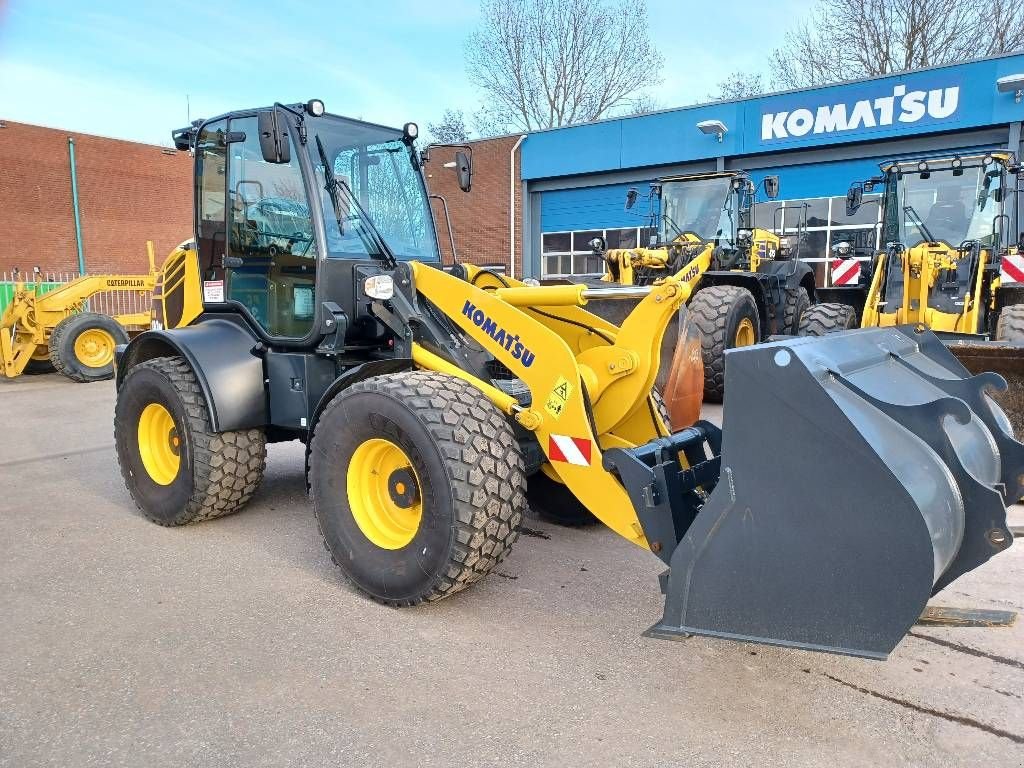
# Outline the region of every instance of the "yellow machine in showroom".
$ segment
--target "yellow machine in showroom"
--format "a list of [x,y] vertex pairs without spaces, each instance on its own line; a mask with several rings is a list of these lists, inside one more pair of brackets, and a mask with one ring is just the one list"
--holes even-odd
[[[195,247],[203,310],[183,325],[150,330],[118,351],[115,445],[125,484],[143,514],[160,525],[182,525],[237,512],[253,496],[264,472],[266,443],[296,439],[306,445],[309,493],[324,543],[342,574],[364,594],[387,605],[408,606],[450,597],[485,577],[515,545],[530,493],[539,490],[588,514],[664,563],[665,613],[649,632],[662,638],[699,634],[881,658],[893,649],[921,614],[930,596],[1011,545],[1005,503],[1020,495],[1024,454],[986,394],[999,377],[967,375],[933,334],[906,326],[755,345],[730,352],[724,425],[666,422],[654,388],[664,331],[692,295],[700,276],[674,272],[645,286],[532,286],[471,265],[441,265],[413,124],[397,130],[329,114],[315,101],[224,114],[174,133],[178,147],[194,150],[197,197]],[[587,311],[591,301],[640,301],[618,325]],[[462,189],[471,188],[471,161],[465,156],[456,164]]]
[[[762,185],[769,199],[776,199],[779,189],[778,177],[768,175],[759,186],[743,171],[728,171],[663,177],[652,184],[647,200],[650,229],[655,233],[649,246],[634,248],[609,248],[599,237],[590,244],[604,261],[606,272],[600,281],[626,285],[649,285],[677,272],[696,288],[688,302],[690,320],[700,332],[704,377],[704,399],[721,403],[725,388],[725,354],[727,350],[756,344],[775,334],[796,334],[802,313],[814,299],[815,281],[812,269],[798,258],[804,225],[794,228],[788,236],[780,236],[782,203],[775,207],[776,222],[755,222],[755,196]],[[616,323],[622,320],[629,308],[618,302],[604,302],[593,310]],[[633,209],[639,194],[633,188],[627,193],[626,208]]]
[[[833,274],[857,276],[849,284],[817,289],[820,303],[803,314],[800,333],[814,335],[858,327],[890,327],[906,324],[923,324],[944,340],[954,354],[971,372],[996,371],[1011,383],[1009,390],[999,396],[1019,435],[1024,428],[1024,233],[1020,226],[1020,164],[1010,152],[993,152],[940,157],[927,157],[882,163],[882,176],[852,185],[847,197],[848,216],[870,203],[882,205],[881,253],[870,244],[841,242],[834,247]],[[885,188],[882,196],[866,202],[863,196],[881,187]]]

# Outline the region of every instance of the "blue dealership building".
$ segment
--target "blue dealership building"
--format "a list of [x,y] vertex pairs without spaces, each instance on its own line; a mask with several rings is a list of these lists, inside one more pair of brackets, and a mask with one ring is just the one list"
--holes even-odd
[[851,182],[877,175],[880,161],[931,155],[965,154],[1000,149],[1023,155],[1024,102],[1019,81],[1024,81],[1024,54],[1015,54],[817,88],[700,105],[531,133],[522,141],[520,164],[522,190],[522,270],[525,277],[552,278],[593,273],[601,268],[586,243],[599,234],[613,247],[634,247],[647,241],[645,208],[641,203],[629,211],[623,206],[627,191],[636,187],[642,200],[651,181],[667,175],[720,170],[745,170],[758,183],[767,175],[779,175],[781,192],[757,226],[772,226],[772,209],[786,205],[776,218],[786,233],[795,231],[798,216],[806,216],[806,232],[800,256],[815,265],[820,285],[829,279],[824,265],[831,243],[852,238],[878,240],[880,206],[865,206],[851,219],[845,216],[845,194]]

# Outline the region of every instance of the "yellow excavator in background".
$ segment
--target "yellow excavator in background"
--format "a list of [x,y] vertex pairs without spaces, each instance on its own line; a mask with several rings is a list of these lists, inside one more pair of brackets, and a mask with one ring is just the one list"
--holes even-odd
[[[721,402],[724,394],[726,350],[759,343],[774,334],[795,334],[803,311],[813,302],[815,287],[814,271],[798,258],[803,225],[789,236],[780,236],[781,222],[769,229],[754,220],[757,185],[742,170],[663,177],[652,185],[648,198],[649,218],[656,234],[648,247],[608,249],[600,237],[590,243],[596,254],[604,258],[607,271],[600,281],[624,285],[649,285],[675,274],[695,283],[696,289],[688,304],[689,318],[701,335],[705,401]],[[621,302],[595,305],[592,310],[616,323],[624,319]],[[778,177],[770,176],[762,182],[768,199],[776,198],[779,190]],[[633,188],[627,194],[626,209],[634,207],[639,193]]]
[[833,275],[858,275],[850,284],[817,289],[819,303],[803,313],[800,334],[818,336],[837,330],[919,324],[939,335],[963,365],[973,372],[996,371],[1010,382],[1010,389],[999,397],[1019,435],[1024,433],[1024,235],[1017,223],[1018,181],[1022,166],[1008,151],[920,158],[882,163],[882,175],[853,185],[847,195],[847,215],[852,215],[865,203],[863,196],[882,186],[882,251],[845,242],[834,245]]
[[[12,299],[0,317],[0,373],[8,379],[24,374],[48,373],[56,370],[76,382],[89,382],[112,378],[115,346],[128,343],[130,331],[141,331],[150,327],[149,295],[157,279],[153,242],[147,242],[149,273],[133,275],[85,275],[45,292],[41,289],[39,269],[34,270],[35,282],[16,281]],[[93,311],[99,303],[110,312]]]

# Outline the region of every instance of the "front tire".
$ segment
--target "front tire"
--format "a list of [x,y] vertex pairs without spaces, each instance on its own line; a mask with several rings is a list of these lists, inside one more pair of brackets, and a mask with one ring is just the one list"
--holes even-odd
[[757,344],[761,339],[761,328],[760,317],[755,299],[749,290],[737,286],[725,285],[715,285],[699,290],[688,305],[692,317],[701,334],[702,354],[704,366],[704,401],[719,403],[724,399],[725,381],[725,350]]
[[397,607],[445,598],[480,580],[505,558],[514,544],[526,505],[524,464],[513,429],[503,414],[478,390],[460,379],[431,372],[418,371],[375,377],[357,383],[334,398],[325,408],[315,425],[310,454],[310,489],[314,510],[328,553],[350,583],[374,599]]
[[778,332],[793,335],[798,335],[802,316],[811,306],[810,298],[807,289],[801,287],[786,290],[784,300],[784,309],[783,328]]
[[50,360],[57,371],[74,381],[81,383],[103,380],[113,378],[115,346],[128,343],[128,336],[123,327],[112,318],[102,314],[85,312],[69,316],[58,323],[53,332],[49,341]]
[[831,333],[854,329],[858,327],[856,312],[852,306],[838,303],[824,303],[814,305],[804,312],[799,323],[798,336],[822,336]]
[[1004,306],[1000,312],[996,330],[996,340],[1024,343],[1024,304]]
[[259,428],[215,433],[210,425],[206,402],[189,364],[179,357],[161,357],[141,363],[128,371],[119,389],[115,409],[115,442],[118,461],[126,486],[139,509],[150,520],[164,526],[178,526],[228,515],[241,509],[256,490],[265,469],[266,446],[264,433]]

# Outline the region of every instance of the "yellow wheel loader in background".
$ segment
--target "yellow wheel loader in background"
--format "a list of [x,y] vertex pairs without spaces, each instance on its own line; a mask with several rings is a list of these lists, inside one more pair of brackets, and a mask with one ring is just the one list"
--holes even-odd
[[[732,171],[663,177],[653,184],[647,201],[656,236],[650,246],[631,249],[607,249],[600,237],[591,243],[596,253],[604,258],[608,271],[601,280],[622,285],[649,285],[678,272],[697,286],[688,304],[690,320],[701,333],[704,379],[704,399],[710,402],[721,402],[725,391],[725,350],[757,344],[774,334],[796,334],[801,315],[814,298],[815,282],[812,269],[798,258],[803,226],[789,237],[780,237],[781,223],[770,231],[753,220],[757,187],[745,172]],[[592,310],[616,323],[624,319],[622,305],[610,305]],[[773,200],[778,194],[778,177],[769,177],[763,182],[768,197]],[[632,208],[638,198],[635,188],[627,194],[626,208]]]
[[[136,275],[85,275],[45,292],[40,289],[38,268],[35,283],[15,282],[13,298],[0,317],[0,373],[9,379],[25,373],[32,374],[48,373],[56,370],[76,382],[89,382],[113,377],[115,346],[129,342],[129,330],[142,330],[150,327],[149,300],[144,301],[148,309],[134,312],[132,304],[142,305],[142,301],[124,301],[140,296],[147,300],[157,276],[152,242],[148,242],[149,273]],[[94,304],[101,301],[112,314],[90,311],[90,301]]]
[[[701,634],[884,659],[919,617],[931,595],[1011,545],[1004,509],[1024,481],[1024,446],[1012,439],[985,391],[1002,383],[995,375],[970,377],[932,334],[909,326],[786,340],[731,350],[724,428],[700,421],[668,427],[653,391],[665,329],[693,294],[702,275],[677,270],[648,286],[529,285],[467,264],[442,268],[412,123],[399,130],[331,115],[316,101],[228,113],[174,133],[177,147],[194,149],[197,197],[195,245],[203,311],[183,326],[146,331],[118,351],[115,444],[124,482],[143,515],[164,526],[183,525],[237,512],[259,487],[268,442],[299,440],[306,445],[309,493],[324,543],[343,575],[361,592],[387,605],[408,606],[452,596],[486,576],[515,545],[532,484],[553,484],[624,539],[664,562],[665,614],[650,632],[662,638]],[[290,231],[252,211],[288,189]],[[618,325],[587,311],[591,301],[640,301]],[[470,189],[469,163],[458,167],[460,187]],[[765,452],[766,439],[787,449]]]
[[999,397],[1018,434],[1024,434],[1024,234],[1017,223],[1018,179],[1022,167],[1011,153],[995,152],[960,156],[926,157],[881,164],[882,176],[852,185],[847,197],[848,216],[865,204],[863,195],[882,185],[882,253],[841,242],[834,247],[833,271],[858,268],[854,260],[868,258],[856,284],[817,289],[821,302],[803,314],[800,332],[809,336],[858,327],[889,327],[907,324],[924,324],[946,342],[955,356],[972,372],[996,371],[1010,382],[1010,389]]

